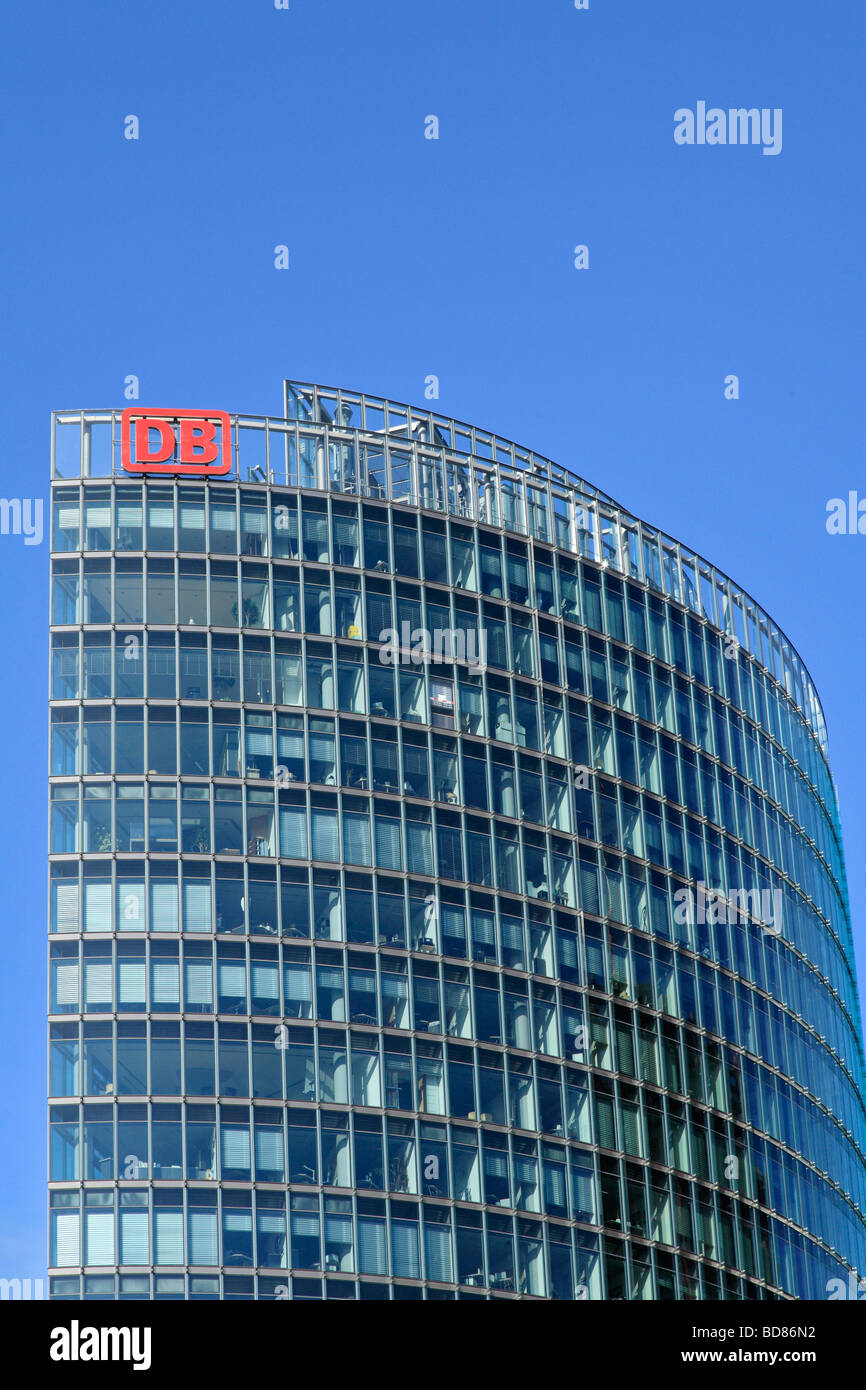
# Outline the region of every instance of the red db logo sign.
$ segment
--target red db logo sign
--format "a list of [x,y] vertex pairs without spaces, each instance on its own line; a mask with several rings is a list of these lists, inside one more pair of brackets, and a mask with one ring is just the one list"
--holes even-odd
[[121,428],[121,457],[123,469],[132,473],[176,474],[217,476],[229,473],[231,468],[231,427],[227,412],[186,410],[148,410],[127,407],[122,413]]

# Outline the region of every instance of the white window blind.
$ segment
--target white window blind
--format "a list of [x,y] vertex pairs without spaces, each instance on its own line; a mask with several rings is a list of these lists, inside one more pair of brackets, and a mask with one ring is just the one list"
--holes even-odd
[[146,924],[145,891],[143,883],[117,882],[117,927],[119,931],[145,930]]
[[351,1249],[353,1243],[352,1222],[350,1215],[326,1215],[325,1224],[326,1246],[341,1245]]
[[361,1273],[380,1274],[387,1274],[386,1226],[384,1221],[362,1217],[358,1221],[359,1253],[359,1267]]
[[249,1130],[245,1128],[222,1126],[221,1131],[221,1148],[223,1169],[235,1169],[250,1170],[250,1139]]
[[188,932],[209,932],[211,927],[211,883],[186,880],[183,886],[184,916],[184,930]]
[[112,973],[110,961],[103,961],[86,961],[84,967],[84,1000],[86,1004],[110,1004],[112,999]]
[[77,882],[60,882],[55,884],[55,929],[59,932],[77,931],[78,926],[79,889]]
[[473,941],[481,944],[494,945],[495,941],[494,926],[494,917],[490,915],[473,912],[471,920]]
[[464,914],[462,909],[442,904],[440,908],[441,914],[443,935],[465,941],[465,927]]
[[[360,815],[343,811],[343,845],[345,862],[353,864],[369,865],[371,861],[370,850],[370,831],[369,818],[366,814]],[[389,863],[388,867],[398,867]]]
[[149,1265],[149,1245],[148,1214],[147,1210],[121,1210],[119,1217],[120,1231],[120,1263],[126,1265]]
[[90,1211],[85,1213],[85,1264],[93,1266],[115,1265],[114,1216],[113,1211]]
[[154,1214],[155,1255],[154,1263],[158,1265],[181,1266],[184,1262],[183,1216],[181,1211],[157,1209]]
[[244,964],[233,964],[221,962],[218,965],[218,991],[220,996],[240,998],[244,999],[246,995],[246,968]]
[[158,1009],[160,1005],[168,1004],[173,1005],[179,1004],[179,967],[176,961],[153,960],[151,964],[151,1001],[153,1009]]
[[400,1221],[392,1221],[391,1234],[393,1269],[395,1276],[414,1278],[420,1278],[420,1257],[417,1225]]
[[198,961],[186,961],[185,966],[185,984],[186,1002],[188,1006],[200,1006],[211,1012],[213,1004],[213,994],[212,967],[210,962]]
[[286,1232],[286,1218],[284,1213],[280,1211],[260,1211],[258,1215],[258,1226],[260,1234],[273,1234],[285,1236]]
[[96,932],[111,932],[111,883],[86,882],[84,886],[84,930]]
[[331,967],[318,967],[318,985],[320,989],[331,989],[340,992],[344,991],[344,979],[342,969]]
[[177,882],[173,880],[164,882],[157,881],[151,882],[151,930],[156,931],[178,931],[178,901]]
[[523,952],[524,943],[523,924],[518,919],[503,917],[500,921],[500,929],[503,945],[506,949]]
[[255,1131],[255,1155],[257,1172],[266,1172],[283,1174],[284,1170],[283,1139],[282,1129],[257,1127]]
[[425,1229],[425,1244],[426,1278],[431,1281],[452,1282],[452,1265],[450,1231],[447,1227],[427,1225]]
[[79,967],[77,962],[60,962],[55,965],[55,992],[56,1002],[59,1007],[66,1006],[72,1006],[77,1007],[79,999]]
[[433,860],[431,827],[417,822],[407,821],[407,849],[408,861],[412,867],[413,872],[430,875],[433,873]]
[[62,1211],[53,1213],[54,1262],[57,1267],[78,1266],[80,1262],[80,1231],[79,1212],[75,1211]]
[[259,999],[274,1000],[279,999],[279,982],[278,969],[276,965],[253,963],[251,967],[252,979],[252,994]]
[[544,1187],[546,1202],[561,1207],[566,1206],[565,1179],[565,1170],[564,1165],[545,1163],[544,1168]]
[[189,1213],[189,1260],[191,1265],[217,1266],[218,1262],[218,1235],[217,1216],[215,1211],[191,1209]]
[[376,983],[375,975],[371,972],[360,972],[352,970],[349,977],[350,988],[353,993],[359,992],[372,994],[375,993]]
[[118,965],[118,1006],[121,1010],[125,1005],[142,1004],[146,1003],[145,985],[145,961],[141,960],[119,960]]
[[300,731],[278,731],[278,749],[280,757],[290,759],[304,759],[304,737]]
[[[286,966],[284,972],[284,987],[287,1000],[302,1001],[310,1001],[312,997],[311,986],[311,973],[310,968]],[[342,971],[332,972],[336,973],[339,981],[338,987],[342,989]]]
[[315,859],[326,862],[339,862],[339,849],[336,812],[313,810],[311,814],[313,851],[311,856]]
[[291,1219],[292,1234],[296,1237],[317,1239],[319,1235],[319,1220],[317,1215],[297,1213],[293,1213]]
[[281,807],[279,814],[280,852],[283,857],[298,859],[305,859],[307,855],[307,837],[306,814],[304,808]]
[[378,867],[387,869],[402,870],[403,866],[402,861],[400,827],[400,820],[377,816],[375,824],[376,828],[376,858]]

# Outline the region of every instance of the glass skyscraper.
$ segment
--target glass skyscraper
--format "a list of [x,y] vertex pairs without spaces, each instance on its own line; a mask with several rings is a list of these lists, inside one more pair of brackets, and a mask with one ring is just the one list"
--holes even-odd
[[866,1273],[863,1051],[839,820],[819,699],[799,656],[766,612],[720,571],[564,468],[497,436],[436,414],[368,396],[287,381],[282,418],[232,417],[231,469],[222,476],[131,474],[121,463],[121,411],[58,412],[53,418],[50,811],[50,1296],[68,1299],[726,1299],[827,1298],[833,1280]]

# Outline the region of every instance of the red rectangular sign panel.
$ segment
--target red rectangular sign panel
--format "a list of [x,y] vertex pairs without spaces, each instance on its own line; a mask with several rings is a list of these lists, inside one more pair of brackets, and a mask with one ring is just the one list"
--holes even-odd
[[131,407],[123,410],[121,422],[121,459],[124,470],[134,473],[218,476],[229,473],[231,468],[231,430],[229,414],[220,411],[160,410]]

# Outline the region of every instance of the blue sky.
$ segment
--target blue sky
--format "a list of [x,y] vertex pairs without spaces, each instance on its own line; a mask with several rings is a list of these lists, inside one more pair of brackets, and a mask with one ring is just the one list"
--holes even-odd
[[[591,0],[588,12],[567,1],[292,0],[287,12],[267,0],[44,3],[7,9],[2,24],[3,252],[2,497],[47,497],[49,410],[123,405],[123,378],[138,375],[142,402],[278,414],[282,377],[297,376],[421,403],[427,375],[440,377],[439,409],[516,439],[565,464],[725,568],[774,615],[805,659],[823,697],[841,802],[861,975],[866,971],[866,817],[862,804],[866,536],[827,536],[826,500],[865,488],[861,386],[866,372],[862,262],[866,11],[845,0],[727,0]],[[37,1276],[44,1266],[44,1044],[47,548],[0,536],[4,670],[0,693],[5,793],[0,801],[4,958],[0,992],[0,1275]],[[715,107],[783,108],[783,151],[771,158],[756,147],[677,146],[673,112],[703,100]],[[589,246],[589,270],[573,269],[574,245]],[[290,270],[274,269],[275,245],[289,245]],[[740,377],[740,400],[724,399],[724,377]],[[140,140],[124,140],[124,118],[139,117]],[[427,115],[440,118],[439,141],[423,138]]]

